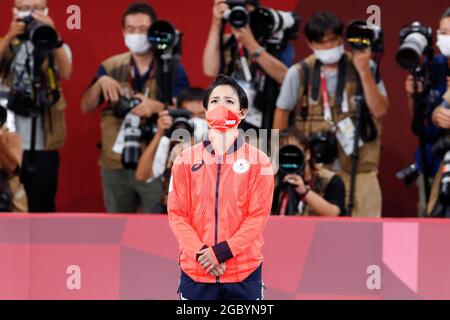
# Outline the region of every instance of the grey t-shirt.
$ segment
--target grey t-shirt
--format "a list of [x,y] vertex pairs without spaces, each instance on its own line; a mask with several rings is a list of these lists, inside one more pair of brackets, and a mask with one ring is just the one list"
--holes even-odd
[[[291,111],[295,109],[299,98],[299,91],[301,86],[299,73],[296,66],[292,66],[288,71],[282,84],[279,96],[277,100],[277,108],[287,111]],[[338,76],[338,70],[331,72],[327,72],[325,75],[328,89],[330,97],[334,97],[336,93],[337,88]],[[380,80],[377,85],[382,95],[387,96],[387,92],[384,84],[382,80]],[[372,70],[375,66],[375,62],[371,61]]]
[[[12,87],[16,90],[27,93],[30,97],[32,94],[32,85],[30,77],[26,70],[27,56],[33,54],[34,47],[30,41],[27,41],[20,46],[13,62],[13,78]],[[15,119],[15,126],[16,132],[20,134],[23,144],[24,150],[31,150],[31,128],[32,118],[17,115],[14,115]],[[37,120],[35,149],[39,151],[45,149],[43,120],[42,116],[38,116]],[[72,53],[70,47],[64,43],[63,47],[70,62],[72,62]],[[33,58],[30,61],[30,70],[33,70]]]

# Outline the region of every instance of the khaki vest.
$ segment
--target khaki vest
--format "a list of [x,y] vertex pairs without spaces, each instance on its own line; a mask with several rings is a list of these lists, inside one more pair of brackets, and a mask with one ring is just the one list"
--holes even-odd
[[[119,119],[114,116],[112,106],[108,105],[102,112],[101,121],[101,141],[102,147],[100,161],[101,168],[115,170],[124,169],[121,160],[121,155],[111,151],[114,145],[121,127],[123,119]],[[112,57],[102,63],[108,75],[118,81],[124,89],[128,89],[131,94],[132,91],[132,86],[129,81],[130,76],[131,60],[132,57],[130,52],[126,52]],[[150,98],[155,99],[157,98],[157,86],[156,79],[152,78],[146,83],[145,88],[150,88]],[[142,145],[143,150],[146,145]]]
[[[311,97],[312,89],[311,81],[309,81],[309,102],[308,100],[309,115],[305,122],[297,111],[296,124],[297,128],[308,136],[313,133],[317,133],[324,130],[330,130],[331,126],[328,122],[324,120],[324,113],[322,93],[320,91],[318,101],[313,101]],[[352,61],[351,54],[347,53],[347,63],[345,85],[344,91],[347,97],[349,108],[349,113],[342,113],[336,104],[335,98],[330,97],[331,108],[334,122],[336,123],[350,116],[354,123],[356,108],[354,101],[356,91],[356,71]],[[378,136],[376,140],[365,144],[360,150],[359,159],[357,169],[357,173],[370,172],[378,170],[381,146],[381,122],[375,119],[373,119],[378,131]],[[345,172],[351,173],[351,167],[352,161],[351,156],[347,156],[338,142],[338,157],[341,169]],[[299,101],[301,106],[304,98],[304,80],[305,77],[300,62],[296,66],[299,72],[301,85],[299,91]],[[309,67],[311,80],[312,74],[317,60],[313,54],[305,60]]]
[[[45,150],[51,151],[60,149],[64,146],[64,142],[67,134],[67,128],[65,116],[65,111],[67,104],[61,90],[61,96],[57,103],[50,108],[43,111],[44,137]],[[14,54],[11,46],[5,53],[3,58],[12,61],[14,58]],[[5,85],[10,87],[12,83],[12,65],[8,76],[5,80]],[[49,68],[49,64],[48,59],[44,62],[42,67],[44,74],[48,74]]]
[[[324,168],[323,168],[316,172],[313,179],[313,183],[311,188],[312,190],[323,198],[324,198],[325,193],[326,189],[330,182],[336,175],[336,173]],[[306,216],[318,216],[314,212],[310,206],[306,205],[305,209],[301,215]]]

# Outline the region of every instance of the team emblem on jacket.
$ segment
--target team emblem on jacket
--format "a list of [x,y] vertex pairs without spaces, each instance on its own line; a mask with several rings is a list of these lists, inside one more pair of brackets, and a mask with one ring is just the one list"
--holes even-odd
[[240,159],[236,161],[233,166],[233,171],[238,174],[242,174],[246,173],[250,169],[250,165],[248,161],[244,159]]

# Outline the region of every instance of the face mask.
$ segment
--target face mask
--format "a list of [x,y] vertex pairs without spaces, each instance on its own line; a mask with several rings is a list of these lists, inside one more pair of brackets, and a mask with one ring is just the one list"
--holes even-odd
[[125,37],[125,44],[130,51],[134,54],[143,54],[148,52],[150,48],[151,47],[146,35],[140,34],[126,34]]
[[[22,19],[29,16],[34,12],[30,10],[26,11],[20,11],[16,8],[13,8],[13,11],[14,15],[21,19]],[[44,15],[47,16],[48,16],[49,10],[48,12],[48,8],[45,8],[43,12]]]
[[236,128],[239,124],[239,114],[233,112],[226,107],[222,105],[217,107],[213,110],[206,113],[206,118],[208,125],[211,129],[215,129],[224,132],[230,129]]
[[205,140],[208,136],[208,133],[209,129],[208,124],[206,120],[201,118],[192,118],[192,120],[194,124],[194,134],[195,142],[198,143]]
[[438,41],[437,42],[437,46],[440,50],[443,55],[449,58],[450,58],[450,35],[438,35],[437,37]]
[[345,52],[344,45],[340,45],[340,46],[331,49],[323,50],[314,50],[314,53],[317,59],[321,61],[324,65],[334,64],[340,61],[340,60]]

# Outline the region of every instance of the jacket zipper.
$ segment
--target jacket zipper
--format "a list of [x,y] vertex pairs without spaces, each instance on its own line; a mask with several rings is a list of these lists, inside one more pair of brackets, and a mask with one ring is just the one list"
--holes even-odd
[[[218,164],[217,181],[216,186],[215,205],[215,245],[219,244],[218,243],[218,216],[219,196],[219,190],[221,173],[222,159],[220,156],[218,159]],[[216,280],[216,284],[220,283],[220,279],[217,275]]]

